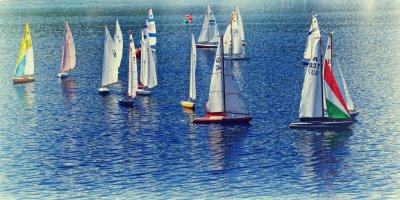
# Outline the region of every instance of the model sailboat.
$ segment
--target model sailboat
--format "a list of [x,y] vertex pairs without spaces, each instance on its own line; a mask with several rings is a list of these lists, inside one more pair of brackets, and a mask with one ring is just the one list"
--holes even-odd
[[238,24],[238,28],[241,39],[242,44],[243,46],[247,46],[247,44],[245,40],[245,36],[244,31],[242,18],[239,10],[239,6],[237,6],[236,9],[237,20]]
[[194,35],[192,32],[191,47],[191,57],[190,71],[190,76],[189,95],[189,100],[187,101],[181,101],[181,106],[185,108],[193,109],[195,105],[194,101],[196,98],[196,83],[195,79],[196,61],[196,47],[195,42]]
[[319,28],[317,20],[317,17],[315,13],[314,12],[312,16],[310,28],[308,34],[306,46],[303,56],[303,64],[307,66],[311,58],[311,55],[313,51],[312,47],[314,46],[313,42],[316,41],[312,38],[319,38],[321,37]]
[[201,48],[217,48],[219,40],[218,38],[219,34],[218,26],[214,15],[209,5],[207,7],[207,13],[205,17],[201,31],[198,40],[198,44],[197,42],[196,47]]
[[64,42],[62,52],[61,65],[60,70],[57,77],[64,78],[68,77],[70,71],[74,69],[76,65],[76,57],[74,41],[71,30],[69,26],[67,21],[65,19],[64,26]]
[[128,60],[128,77],[127,92],[125,97],[119,100],[119,104],[126,106],[132,106],[133,104],[133,100],[136,96],[137,88],[138,90],[137,70],[137,64],[136,60],[135,47],[131,31],[129,34],[129,39]]
[[340,66],[338,62],[333,62],[333,42],[332,36],[333,38],[333,32],[331,32],[329,36],[328,41],[325,58],[328,62],[329,63],[339,89],[349,111],[351,116],[354,117],[359,114],[358,113],[355,109],[353,102],[349,91],[341,70]]
[[[312,59],[306,68],[301,98],[299,114],[300,120],[301,122],[292,123],[288,126],[291,128],[320,129],[340,129],[349,127],[353,122],[346,105],[340,92],[335,79],[328,60],[328,56],[324,61],[324,64],[322,65],[321,49],[320,38],[312,38],[314,43],[312,54],[311,53]],[[324,116],[324,100],[327,108],[327,117]],[[325,100],[323,95],[325,92]]]
[[228,26],[223,37],[224,41],[224,54],[225,59],[236,60],[247,60],[250,58],[245,57],[245,53],[240,34],[238,20],[237,22],[237,17],[235,11],[232,11],[231,18],[231,22]]
[[224,61],[223,47],[223,43],[222,38],[218,45],[215,59],[212,74],[210,86],[209,97],[206,107],[206,116],[203,118],[196,118],[192,121],[195,123],[218,123],[222,124],[231,123],[247,123],[253,118],[250,116],[248,116],[249,113],[240,94],[241,94],[230,65],[225,66]]
[[109,93],[109,89],[107,86],[115,83],[118,81],[118,77],[119,76],[115,76],[116,73],[118,75],[118,69],[117,64],[118,64],[116,51],[115,44],[107,27],[105,23],[105,29],[104,27],[105,32],[104,43],[103,67],[102,74],[102,81],[101,86],[98,90],[100,93],[104,94]]
[[34,57],[33,52],[32,41],[30,33],[29,26],[28,22],[26,22],[24,30],[24,35],[21,42],[19,54],[17,60],[13,77],[13,82],[14,84],[18,83],[22,83],[35,81],[35,78],[33,77],[34,73]]
[[149,90],[157,85],[156,64],[155,59],[153,53],[150,48],[149,39],[148,41],[149,36],[147,30],[146,33],[142,30],[141,52],[141,66],[140,77],[140,81],[143,87],[142,89],[140,86],[137,92],[140,95],[150,95],[151,91]]

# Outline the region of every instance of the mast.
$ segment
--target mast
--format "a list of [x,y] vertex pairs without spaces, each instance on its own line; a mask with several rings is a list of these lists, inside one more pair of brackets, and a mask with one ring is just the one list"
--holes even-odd
[[[322,53],[320,53],[320,64],[321,74],[320,78],[321,80],[321,91],[322,99],[321,97],[322,103],[321,102],[322,107],[321,105],[322,113],[322,117],[324,117],[324,100],[325,102],[324,95],[324,84],[323,79],[324,81],[323,77],[324,73],[323,74],[324,69],[323,68],[323,64],[324,60],[322,60]],[[322,38],[320,38],[320,52],[322,52]]]
[[231,26],[230,27],[231,31],[230,29],[231,35],[230,45],[231,59],[233,56],[233,47],[234,49],[233,44],[233,31],[231,30],[233,30],[232,26],[233,28],[233,21],[231,16]]
[[[131,68],[130,64],[131,60],[130,54],[132,50],[131,49],[129,44],[128,47],[128,82],[127,91],[127,95],[128,99],[130,97],[129,92],[131,86],[130,85],[131,79],[130,81],[131,77],[130,76],[131,72]],[[131,34],[131,32],[129,29],[128,38],[129,38]],[[129,43],[131,42],[129,39]]]
[[226,115],[226,105],[225,84],[224,66],[224,54],[223,41],[223,37],[219,37],[221,38],[220,41],[221,45],[222,43],[221,48],[222,48],[221,51],[221,60],[222,64],[221,62],[222,75],[221,80],[222,80],[223,102],[223,114]]

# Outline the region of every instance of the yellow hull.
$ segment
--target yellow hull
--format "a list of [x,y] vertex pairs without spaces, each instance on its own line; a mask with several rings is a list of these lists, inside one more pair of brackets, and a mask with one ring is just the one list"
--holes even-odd
[[13,78],[13,83],[15,84],[22,83],[31,82],[35,81],[35,78],[33,77],[25,77],[23,78]]
[[193,102],[187,101],[181,101],[181,105],[183,108],[194,109],[195,105]]

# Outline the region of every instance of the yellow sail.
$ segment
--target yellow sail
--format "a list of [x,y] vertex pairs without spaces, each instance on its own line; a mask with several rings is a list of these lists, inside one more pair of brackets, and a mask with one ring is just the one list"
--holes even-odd
[[28,22],[26,22],[25,27],[24,34],[21,42],[20,49],[15,68],[13,81],[16,82],[21,82],[32,81],[35,79],[32,77],[25,77],[23,76],[29,75],[33,75],[34,73],[34,63],[33,54],[32,41],[30,33],[29,26]]

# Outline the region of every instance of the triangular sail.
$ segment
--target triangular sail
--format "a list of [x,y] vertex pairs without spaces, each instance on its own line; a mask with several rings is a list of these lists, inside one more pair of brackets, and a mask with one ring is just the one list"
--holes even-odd
[[222,84],[222,66],[223,58],[221,58],[221,52],[222,50],[221,43],[218,43],[218,46],[216,51],[216,55],[213,67],[211,78],[210,88],[209,92],[209,96],[207,104],[207,112],[210,113],[219,113],[224,112],[224,99]]
[[320,46],[320,38],[313,38],[313,42],[314,46],[313,47],[312,58],[309,63],[305,70],[305,74],[301,96],[299,115],[300,118],[318,118],[323,117],[323,108],[322,101],[323,103],[322,95],[323,97],[322,90],[322,81],[321,83],[322,69],[321,57]]
[[231,34],[232,40],[231,38],[232,44],[232,49],[231,47],[232,54],[236,55],[238,54],[242,54],[243,52],[243,47],[241,42],[241,38],[239,30],[239,25],[237,19],[237,15],[236,17],[235,11],[232,11],[231,17],[232,21],[231,30]]
[[[149,40],[147,40],[147,46],[146,44],[147,50],[147,54],[148,54],[147,58],[148,64],[148,83],[147,87],[149,88],[153,88],[153,87],[157,86],[158,82],[157,83],[156,67],[156,63],[155,58],[153,53],[156,53],[152,51],[151,52],[150,43],[149,45]],[[149,34],[147,33],[148,38],[149,38]]]
[[325,94],[325,98],[327,109],[329,119],[330,118],[343,119],[347,119],[351,118],[345,102],[343,97],[338,86],[332,71],[330,65],[326,59],[324,61],[324,74]]
[[114,42],[108,29],[106,25],[105,26],[104,49],[103,63],[102,80],[102,87],[104,87],[110,84],[112,84],[118,81],[113,78],[114,74],[116,73],[115,71],[117,70],[115,66],[116,66],[116,58],[115,47]]
[[231,23],[229,23],[223,36],[224,54],[230,54],[231,50],[232,43],[231,30]]
[[191,45],[191,56],[190,73],[190,85],[189,98],[193,100],[197,99],[196,98],[196,83],[195,79],[196,63],[196,46],[193,32],[192,34]]
[[148,43],[146,39],[144,38],[146,35],[147,34],[142,31],[142,35],[143,35],[142,39],[141,50],[141,71],[140,80],[144,87],[147,87],[149,83],[148,80],[149,67],[147,66],[149,65],[148,60]]
[[[349,111],[353,111],[355,110],[353,102],[349,91],[343,75],[338,60],[335,67],[333,67],[334,75],[340,89],[342,95],[345,99],[346,104]],[[337,71],[339,72],[336,72]]]
[[62,52],[62,56],[61,63],[60,72],[63,73],[67,72],[75,68],[76,64],[76,55],[74,41],[71,30],[67,21],[65,21],[64,24],[64,42]]
[[129,69],[128,70],[128,91],[127,93],[128,97],[134,98],[138,89],[137,70],[137,64],[136,60],[135,47],[134,42],[132,37],[132,33],[130,33],[129,36],[129,44],[128,65]]
[[24,35],[21,41],[20,49],[16,64],[15,70],[14,73],[14,77],[20,77],[32,75],[34,74],[34,60],[32,42],[32,41],[29,28],[29,25],[27,21],[24,28]]
[[229,63],[228,65],[224,65],[225,95],[225,105],[226,109],[224,110],[228,113],[239,114],[249,114],[249,113],[245,104],[241,96],[241,93],[238,85],[236,81],[232,70],[232,67]]
[[149,9],[148,18],[148,27],[149,43],[152,46],[156,45],[157,41],[157,36],[156,32],[155,19],[151,8]]
[[219,32],[216,20],[214,15],[209,5],[207,7],[207,13],[205,17],[201,31],[198,39],[198,43],[205,43],[207,44],[220,42],[218,40]]
[[245,40],[244,31],[242,18],[239,10],[239,5],[238,7],[237,5],[236,10],[237,19],[239,27],[239,32],[241,39],[242,42],[246,41]]
[[308,34],[308,36],[306,46],[304,53],[303,58],[308,60],[312,58],[313,47],[315,46],[314,42],[315,42],[314,38],[319,38],[321,37],[316,14],[313,14],[312,16],[310,28]]
[[118,70],[120,66],[122,58],[123,48],[123,40],[122,33],[118,20],[116,20],[115,31],[114,37],[115,53],[116,55],[115,60],[115,66],[116,70],[114,71],[113,78],[116,83],[118,80]]

